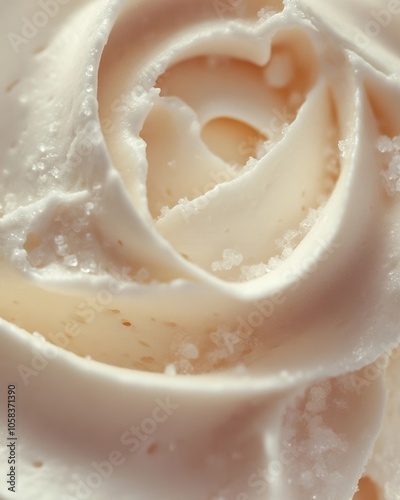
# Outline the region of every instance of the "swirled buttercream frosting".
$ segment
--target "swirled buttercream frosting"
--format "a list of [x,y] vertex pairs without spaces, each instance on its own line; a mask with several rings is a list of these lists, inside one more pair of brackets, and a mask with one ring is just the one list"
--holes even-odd
[[242,500],[356,500],[400,498],[399,406],[400,197],[400,1],[230,0],[21,0],[1,3],[0,146],[0,377],[1,499]]

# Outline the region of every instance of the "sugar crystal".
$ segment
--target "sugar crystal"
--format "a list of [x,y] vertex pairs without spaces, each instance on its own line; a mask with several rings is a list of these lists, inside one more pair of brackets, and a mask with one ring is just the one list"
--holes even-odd
[[169,363],[165,368],[164,373],[169,376],[175,376],[177,373],[176,367],[174,363]]
[[264,263],[262,262],[258,264],[241,266],[241,280],[246,281],[260,277],[266,274],[269,270],[268,266]]
[[400,192],[400,136],[397,136],[391,139],[386,136],[381,136],[378,141],[377,145],[377,149],[384,155],[385,163],[388,167],[382,173],[383,182],[386,190],[389,195],[392,196]]
[[78,260],[76,256],[77,255],[71,254],[73,255],[68,255],[64,257],[64,263],[69,267],[77,267],[78,265]]
[[222,260],[218,261],[214,261],[211,266],[213,271],[229,270],[240,265],[243,260],[243,255],[239,253],[232,249],[227,248],[223,250],[222,255]]
[[181,346],[181,352],[184,358],[189,359],[197,359],[199,356],[199,352],[198,347],[191,343],[186,343]]

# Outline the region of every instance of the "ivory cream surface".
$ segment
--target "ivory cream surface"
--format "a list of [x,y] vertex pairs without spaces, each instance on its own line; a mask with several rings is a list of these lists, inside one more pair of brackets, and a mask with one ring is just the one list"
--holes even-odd
[[[393,0],[383,7],[380,2],[246,1],[171,0],[22,2],[2,5],[1,83],[0,192],[0,378],[2,385],[17,384],[18,498],[211,500],[351,499],[363,474],[371,476],[384,500],[397,499],[400,491],[399,460],[392,429],[396,428],[398,365],[400,269],[398,171],[400,164],[400,69],[397,36],[400,25],[400,5]],[[1,480],[0,496],[15,499]],[[1,413],[2,434],[7,435],[5,412]],[[0,450],[0,461],[6,465],[7,450]]]

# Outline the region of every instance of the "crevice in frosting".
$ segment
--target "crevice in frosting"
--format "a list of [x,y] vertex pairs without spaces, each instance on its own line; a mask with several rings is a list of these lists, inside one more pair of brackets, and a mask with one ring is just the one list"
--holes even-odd
[[354,495],[353,500],[380,500],[382,497],[375,482],[371,478],[367,476],[363,476],[360,480],[358,484],[358,492]]

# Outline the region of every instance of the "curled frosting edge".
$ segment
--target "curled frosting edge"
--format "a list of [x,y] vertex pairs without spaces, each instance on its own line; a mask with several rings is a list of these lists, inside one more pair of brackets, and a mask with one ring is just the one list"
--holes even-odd
[[[384,397],[382,384],[377,380],[360,388],[349,375],[315,384],[304,394],[305,386],[296,384],[282,393],[274,389],[268,394],[262,384],[257,385],[241,373],[236,375],[237,386],[227,384],[210,375],[207,385],[187,379],[179,384],[168,378],[113,368],[89,361],[84,362],[73,354],[63,351],[55,355],[43,340],[33,337],[27,340],[23,332],[14,327],[6,330],[1,322],[2,345],[7,357],[0,369],[2,379],[19,380],[22,372],[25,376],[24,383],[18,382],[19,413],[18,435],[24,436],[20,449],[21,490],[29,487],[32,500],[39,491],[44,499],[53,498],[55,493],[74,499],[92,484],[90,477],[111,460],[115,460],[112,473],[96,489],[96,498],[101,499],[118,494],[122,499],[128,490],[133,498],[152,498],[166,491],[172,498],[185,499],[190,494],[198,500],[217,494],[250,499],[262,498],[279,499],[285,494],[298,498],[309,498],[310,493],[337,494],[334,498],[348,498],[353,491],[380,426]],[[305,471],[313,471],[314,483],[306,476]],[[322,438],[325,444],[318,452],[314,451]],[[7,492],[2,484],[1,492],[7,500]],[[158,481],[150,481],[156,472]],[[77,386],[81,387],[78,392],[70,389]],[[363,418],[363,427],[357,424]],[[306,429],[295,428],[304,424]],[[94,419],[93,407],[97,408]]]

